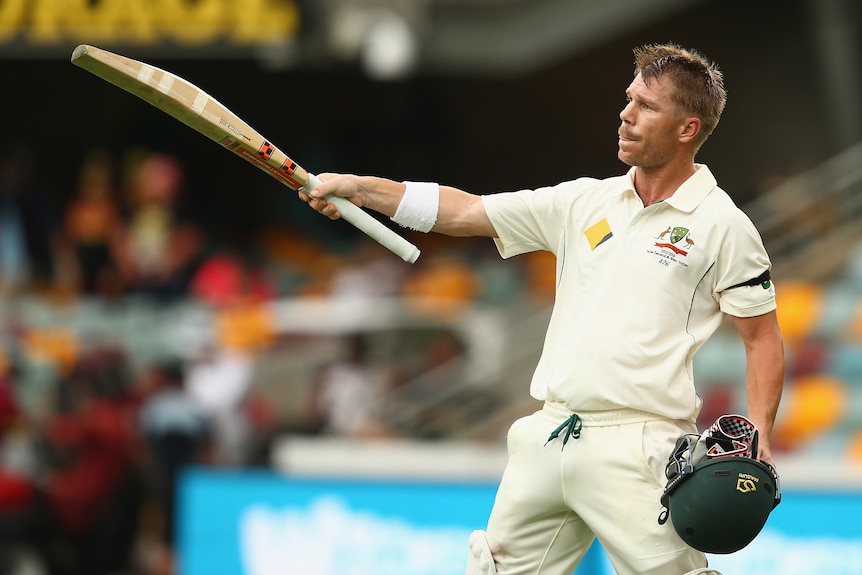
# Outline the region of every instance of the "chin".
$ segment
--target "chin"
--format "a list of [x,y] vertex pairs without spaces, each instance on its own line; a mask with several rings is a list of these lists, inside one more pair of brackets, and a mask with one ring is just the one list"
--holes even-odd
[[635,164],[633,162],[632,158],[621,150],[618,153],[618,159],[625,164],[629,166],[634,166]]

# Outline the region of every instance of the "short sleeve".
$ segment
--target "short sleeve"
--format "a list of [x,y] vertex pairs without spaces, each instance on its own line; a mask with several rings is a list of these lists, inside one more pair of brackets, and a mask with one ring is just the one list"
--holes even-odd
[[723,312],[736,317],[752,317],[770,312],[776,309],[776,298],[775,286],[768,273],[771,268],[771,262],[761,238],[754,225],[743,212],[739,211],[731,219],[717,258],[717,270],[715,287],[720,307]]
[[550,187],[493,194],[482,197],[484,207],[497,235],[495,242],[502,257],[506,258],[525,253],[543,250],[555,253],[561,243],[567,219],[583,185],[588,177]]

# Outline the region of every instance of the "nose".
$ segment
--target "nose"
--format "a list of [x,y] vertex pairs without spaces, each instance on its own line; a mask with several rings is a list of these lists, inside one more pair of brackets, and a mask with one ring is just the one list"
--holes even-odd
[[627,103],[620,113],[619,116],[622,121],[627,124],[631,124],[633,116],[632,111],[633,102],[627,102]]

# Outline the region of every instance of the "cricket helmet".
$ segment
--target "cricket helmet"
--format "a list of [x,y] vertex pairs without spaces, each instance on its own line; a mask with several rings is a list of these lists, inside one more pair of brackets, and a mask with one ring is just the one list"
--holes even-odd
[[706,553],[729,554],[744,548],[760,533],[773,509],[780,503],[781,496],[779,480],[774,468],[754,458],[757,452],[757,430],[746,418],[736,415],[723,416],[702,435],[683,435],[678,440],[667,467],[668,482],[661,498],[664,509],[659,517],[659,523],[664,524],[669,517],[674,528],[682,540],[690,546]]

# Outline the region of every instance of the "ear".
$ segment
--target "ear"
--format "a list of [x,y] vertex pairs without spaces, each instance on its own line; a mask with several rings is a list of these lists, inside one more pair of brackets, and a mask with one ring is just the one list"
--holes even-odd
[[680,142],[687,143],[691,141],[699,134],[701,127],[701,120],[693,115],[684,119],[680,125],[679,138]]

